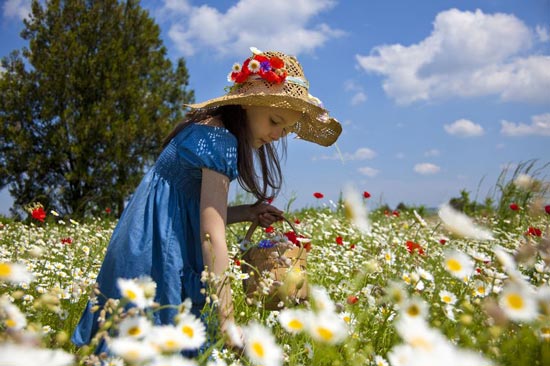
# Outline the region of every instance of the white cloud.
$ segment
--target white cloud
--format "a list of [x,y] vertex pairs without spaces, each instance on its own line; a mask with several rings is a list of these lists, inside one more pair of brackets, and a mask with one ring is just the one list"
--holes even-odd
[[3,16],[7,18],[11,18],[15,17],[21,19],[27,19],[29,14],[31,11],[31,0],[5,0],[2,10],[3,10]]
[[377,156],[377,153],[369,148],[363,147],[358,149],[353,153],[344,153],[341,155],[337,153],[330,156],[324,155],[318,158],[314,158],[313,160],[334,160],[355,161],[370,160]]
[[462,97],[472,97],[488,95],[497,95],[503,100],[537,102],[548,102],[547,92],[550,88],[550,56],[535,54],[523,58],[524,53],[532,48],[534,35],[524,23],[513,15],[499,13],[486,14],[479,10],[473,12],[451,9],[437,14],[431,35],[418,43],[407,46],[399,44],[377,46],[368,56],[356,55],[358,63],[364,70],[381,74],[385,77],[383,87],[387,95],[400,104],[407,104],[418,101],[457,96]]
[[360,91],[361,92],[357,92],[352,98],[351,101],[351,105],[355,106],[359,104],[364,103],[367,99],[367,97],[365,93]]
[[531,135],[546,136],[550,136],[550,112],[545,114],[533,116],[531,124],[519,123],[510,122],[505,120],[501,121],[501,133],[508,136],[522,136]]
[[473,122],[466,119],[460,119],[456,121],[449,125],[444,125],[444,128],[447,133],[451,135],[455,135],[465,137],[471,137],[480,136],[484,134],[484,129],[478,124],[473,123]]
[[414,166],[414,171],[420,174],[425,175],[434,174],[439,172],[440,171],[440,167],[434,164],[430,163],[419,163]]
[[546,27],[538,25],[537,25],[535,30],[539,41],[544,43],[550,41],[550,35],[549,31]]
[[365,167],[358,168],[358,171],[362,174],[370,177],[374,177],[379,174],[379,170],[369,167],[365,166]]
[[436,157],[440,155],[440,151],[437,149],[431,149],[427,151],[424,154],[425,157]]
[[334,7],[335,1],[328,0],[272,1],[267,6],[264,0],[241,0],[224,12],[220,12],[217,8],[208,5],[192,6],[187,2],[180,6],[176,0],[165,0],[165,6],[160,12],[171,19],[171,25],[168,34],[178,50],[187,57],[202,49],[214,51],[220,54],[237,55],[246,54],[251,45],[263,50],[276,49],[291,54],[297,55],[304,52],[310,52],[323,45],[329,40],[344,35],[343,31],[332,28],[328,25],[323,23],[312,24],[315,17],[320,13]]

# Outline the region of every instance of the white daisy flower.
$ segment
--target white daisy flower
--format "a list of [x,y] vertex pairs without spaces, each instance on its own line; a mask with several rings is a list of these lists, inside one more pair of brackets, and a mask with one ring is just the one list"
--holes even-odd
[[145,337],[146,334],[148,334],[151,328],[151,324],[147,318],[140,316],[135,316],[133,317],[128,317],[121,321],[119,328],[119,336],[124,337],[130,337],[139,339]]
[[135,280],[119,278],[117,281],[117,284],[120,291],[122,297],[128,300],[137,306],[142,309],[146,307],[148,303],[143,288],[137,284]]
[[388,354],[388,358],[392,366],[406,366],[411,364],[412,360],[418,357],[416,352],[411,346],[404,344],[400,345],[394,346]]
[[423,279],[429,281],[433,282],[434,280],[434,278],[432,274],[424,269],[419,267],[417,270],[418,275]]
[[532,177],[526,174],[519,174],[514,181],[514,184],[518,187],[522,189],[527,191],[532,189],[535,185],[537,181]]
[[44,366],[66,366],[73,365],[74,360],[74,356],[62,350],[43,349],[8,343],[2,343],[0,346],[0,365],[21,366],[37,365]]
[[186,340],[183,335],[179,330],[179,329],[171,325],[164,325],[160,326],[154,326],[151,331],[148,335],[146,340],[156,347],[158,349],[163,352],[167,352],[172,353],[180,351],[185,349],[186,344]]
[[109,357],[103,361],[103,365],[106,366],[125,366],[124,361],[122,358],[116,357]]
[[330,344],[337,344],[342,342],[347,337],[348,331],[348,327],[344,320],[334,313],[325,313],[327,312],[313,315],[307,327],[308,332],[312,338],[320,342]]
[[505,286],[499,298],[499,305],[507,316],[514,321],[530,321],[536,318],[538,314],[537,309],[537,302],[530,288],[513,283],[512,283]]
[[391,280],[388,286],[385,291],[386,291],[386,296],[389,300],[398,305],[400,305],[404,303],[407,298],[407,293],[403,287],[400,283]]
[[389,366],[388,362],[381,356],[377,355],[375,355],[374,360],[375,366]]
[[427,227],[427,224],[423,218],[418,214],[416,210],[413,210],[413,213],[416,219],[422,227]]
[[27,324],[25,315],[21,312],[17,306],[10,302],[7,296],[3,295],[5,296],[0,297],[0,319],[3,319],[4,325],[9,329],[16,330],[20,330],[24,328]]
[[453,305],[455,304],[457,300],[456,295],[446,290],[443,290],[439,292],[440,300],[444,303],[449,305]]
[[541,306],[541,311],[547,315],[550,315],[550,286],[546,285],[545,285],[538,287],[536,291],[536,296],[540,306]]
[[136,281],[137,285],[142,289],[145,297],[148,301],[149,304],[152,305],[154,298],[156,294],[156,283],[148,276],[141,276],[143,277],[139,277]]
[[183,349],[189,350],[198,349],[206,340],[206,331],[205,326],[200,319],[191,314],[186,314],[188,315],[181,316],[178,320],[176,327],[183,336],[185,340],[185,344]]
[[313,300],[314,305],[314,309],[318,312],[322,313],[323,312],[328,312],[330,313],[335,311],[335,305],[325,288],[311,284],[310,289],[310,295]]
[[446,339],[436,330],[431,328],[423,318],[415,317],[417,318],[403,317],[397,321],[395,326],[398,333],[405,343],[411,346],[416,350],[427,352],[430,352],[447,343]]
[[9,282],[14,283],[28,283],[32,281],[33,275],[28,271],[24,265],[14,263],[0,262],[0,280]]
[[481,240],[494,240],[492,233],[486,229],[476,225],[471,218],[453,208],[448,203],[441,206],[438,213],[440,218],[447,229],[448,230],[458,236],[470,239]]
[[283,361],[283,350],[276,344],[275,339],[268,329],[257,323],[252,323],[247,326],[243,327],[245,340],[245,353],[250,360],[256,365],[268,366],[277,365],[282,365]]
[[452,275],[457,278],[462,280],[467,279],[471,276],[474,270],[474,266],[473,262],[469,256],[457,250],[447,250],[445,253],[445,260],[444,265],[447,271]]
[[300,333],[306,328],[308,319],[310,312],[300,309],[285,309],[280,312],[278,316],[279,322],[284,329],[288,332],[294,334]]
[[232,72],[240,72],[242,69],[242,67],[240,63],[234,63],[232,67]]
[[478,280],[473,284],[473,290],[474,296],[479,297],[483,297],[487,296],[490,292],[490,286],[488,286],[485,282]]
[[254,59],[248,63],[248,67],[249,71],[253,73],[257,73],[260,69],[261,65],[259,61]]
[[371,233],[371,226],[368,217],[368,213],[366,207],[362,198],[359,192],[355,188],[348,184],[344,189],[343,194],[344,207],[346,216],[352,223],[357,229],[363,233]]
[[237,347],[242,348],[244,347],[244,342],[242,330],[232,321],[228,321],[226,328],[226,332],[231,341],[231,343]]
[[414,296],[406,301],[401,308],[401,315],[405,317],[413,319],[418,318],[426,318],[428,313],[428,306],[425,301],[418,297]]
[[126,337],[124,338],[116,338],[111,340],[109,346],[110,350],[116,355],[122,358],[129,363],[140,363],[152,360],[158,353],[149,342],[144,342],[131,338]]
[[450,320],[454,322],[456,322],[455,316],[454,313],[455,309],[454,306],[450,305],[447,305],[443,307],[443,311],[446,317]]
[[395,258],[391,250],[385,250],[382,254],[385,262],[390,265],[393,265],[395,261]]

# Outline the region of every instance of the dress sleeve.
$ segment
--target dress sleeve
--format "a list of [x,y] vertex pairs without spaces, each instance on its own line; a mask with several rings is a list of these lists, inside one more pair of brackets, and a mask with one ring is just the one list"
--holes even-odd
[[180,157],[196,168],[207,168],[225,175],[232,181],[238,176],[237,163],[237,139],[226,129],[222,127],[211,126],[195,124],[191,124],[182,131],[176,138],[177,149]]

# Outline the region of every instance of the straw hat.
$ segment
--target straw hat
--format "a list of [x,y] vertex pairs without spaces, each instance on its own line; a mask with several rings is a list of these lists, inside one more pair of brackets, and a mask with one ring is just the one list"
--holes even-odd
[[194,109],[212,108],[225,105],[244,105],[267,106],[290,109],[302,112],[302,118],[293,126],[292,130],[299,138],[316,143],[323,146],[330,146],[335,142],[342,130],[340,123],[335,119],[329,116],[328,112],[322,105],[321,101],[308,93],[309,83],[304,75],[302,67],[294,56],[286,55],[280,52],[272,51],[262,52],[252,47],[253,55],[242,64],[234,64],[232,72],[228,75],[228,80],[234,82],[227,94],[201,103],[189,104],[187,106]]

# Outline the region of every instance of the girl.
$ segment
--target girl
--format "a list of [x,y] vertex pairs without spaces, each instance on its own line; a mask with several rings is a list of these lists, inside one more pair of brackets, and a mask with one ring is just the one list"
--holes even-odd
[[[279,161],[273,143],[290,132],[303,139],[327,146],[335,142],[341,131],[339,122],[330,117],[319,101],[308,93],[309,84],[296,58],[277,52],[263,52],[251,47],[253,54],[241,64],[235,64],[228,78],[235,83],[226,95],[198,104],[188,105],[192,110],[165,140],[164,148],[155,164],[142,180],[120,218],[111,238],[97,281],[101,293],[107,298],[121,298],[116,279],[149,276],[157,283],[155,301],[162,305],[169,305],[154,313],[156,325],[173,323],[179,304],[188,297],[192,300],[192,313],[198,317],[205,303],[200,275],[205,266],[222,279],[217,289],[219,300],[217,308],[220,327],[223,332],[233,318],[232,298],[228,281],[222,281],[229,263],[224,226],[235,222],[252,221],[266,227],[281,217],[282,211],[264,202],[274,197],[280,189],[282,179]],[[79,346],[89,343],[97,331],[98,311],[91,312],[93,303],[89,302],[72,337],[72,341]],[[227,199],[229,182],[237,178],[242,187],[257,198],[257,204],[227,207]],[[101,343],[97,351],[106,350],[105,342]],[[105,303],[101,296],[98,306]]]

